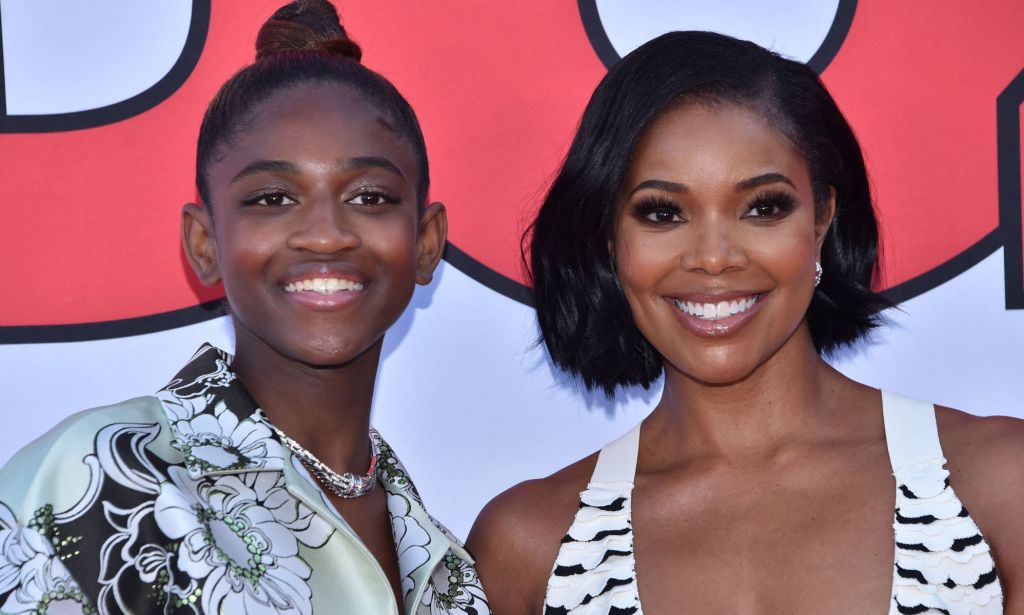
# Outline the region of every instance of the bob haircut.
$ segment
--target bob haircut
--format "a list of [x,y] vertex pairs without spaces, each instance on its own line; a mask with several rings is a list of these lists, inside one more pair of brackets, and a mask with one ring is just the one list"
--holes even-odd
[[756,111],[784,134],[808,163],[817,215],[824,213],[832,188],[836,195],[836,211],[822,248],[823,279],[816,289],[805,317],[817,352],[825,355],[853,342],[879,324],[878,312],[892,304],[870,288],[878,266],[878,230],[862,153],[853,132],[816,74],[809,68],[749,42],[710,32],[671,32],[645,43],[612,67],[590,99],[565,160],[530,228],[529,262],[542,337],[555,364],[581,380],[589,390],[600,388],[610,397],[618,386],[650,386],[662,373],[662,358],[636,327],[609,254],[608,241],[613,238],[621,187],[639,140],[657,116],[687,104],[735,104]]

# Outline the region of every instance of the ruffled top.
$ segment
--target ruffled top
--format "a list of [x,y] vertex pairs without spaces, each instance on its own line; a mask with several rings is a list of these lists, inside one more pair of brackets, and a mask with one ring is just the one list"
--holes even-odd
[[[989,545],[950,485],[938,436],[933,404],[882,392],[887,446],[896,481],[894,526],[895,538],[892,596],[888,615],[997,615],[1002,613],[1002,591]],[[636,580],[631,515],[631,501],[639,442],[639,426],[601,450],[593,477],[581,497],[579,509],[561,545],[547,587],[544,615],[640,615],[642,611]]]
[[883,407],[886,414],[887,441],[897,487],[894,521],[895,549],[893,594],[890,615],[904,614],[995,615],[1002,613],[1002,591],[991,550],[976,524],[951,488],[935,424],[934,407],[930,404],[883,393]]

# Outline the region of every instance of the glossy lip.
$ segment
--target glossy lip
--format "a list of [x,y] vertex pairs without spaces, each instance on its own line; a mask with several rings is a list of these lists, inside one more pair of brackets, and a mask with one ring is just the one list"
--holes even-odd
[[[677,318],[685,328],[695,335],[709,338],[726,336],[734,333],[740,329],[756,315],[772,294],[765,292],[736,291],[709,292],[689,293],[664,298]],[[683,312],[675,304],[676,300],[705,303],[714,303],[748,297],[758,294],[758,299],[750,309],[725,318],[712,321],[699,318]]]
[[[278,283],[279,289],[286,299],[308,309],[316,311],[329,311],[343,308],[359,301],[364,295],[370,282],[366,276],[347,263],[331,262],[314,262],[299,264],[289,270],[285,277]],[[342,279],[362,284],[364,288],[360,291],[350,290],[340,290],[325,294],[315,291],[300,291],[288,292],[283,289],[289,284],[313,278],[333,278]]]

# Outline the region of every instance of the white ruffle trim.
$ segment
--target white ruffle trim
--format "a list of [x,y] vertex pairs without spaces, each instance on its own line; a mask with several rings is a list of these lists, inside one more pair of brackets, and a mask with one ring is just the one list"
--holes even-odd
[[927,462],[913,464],[896,470],[897,494],[894,526],[896,543],[894,593],[890,613],[896,615],[900,613],[899,608],[926,607],[929,613],[947,612],[951,615],[985,615],[1002,613],[1002,590],[998,578],[992,578],[995,567],[989,546],[971,516],[961,516],[966,511],[947,481],[949,473],[944,467],[946,459],[938,458]]
[[[545,604],[550,607],[565,608],[573,615],[606,615],[613,607],[618,609],[637,608],[636,615],[640,615],[633,553],[630,490],[606,489],[593,485],[581,494],[581,505],[567,534],[569,541],[563,542],[557,557],[554,570],[575,568],[578,572],[563,576],[552,574],[548,583]],[[602,507],[614,509],[602,511]]]

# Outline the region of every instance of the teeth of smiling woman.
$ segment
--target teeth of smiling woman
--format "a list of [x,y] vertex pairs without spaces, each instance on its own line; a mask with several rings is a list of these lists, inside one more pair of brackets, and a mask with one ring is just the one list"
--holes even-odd
[[350,280],[337,278],[315,278],[289,283],[283,288],[287,292],[312,291],[324,294],[328,294],[341,291],[359,291],[363,289],[363,284]]
[[706,320],[718,320],[747,311],[756,303],[759,297],[757,294],[752,296],[729,301],[723,301],[716,303],[698,303],[674,299],[675,306],[685,313]]

